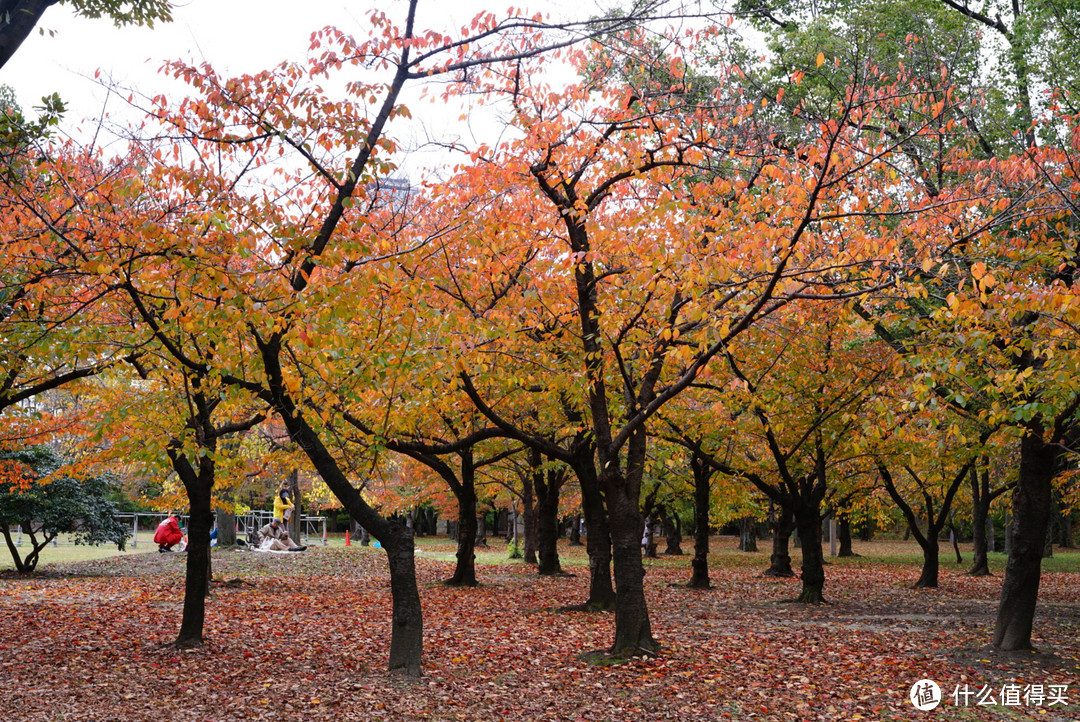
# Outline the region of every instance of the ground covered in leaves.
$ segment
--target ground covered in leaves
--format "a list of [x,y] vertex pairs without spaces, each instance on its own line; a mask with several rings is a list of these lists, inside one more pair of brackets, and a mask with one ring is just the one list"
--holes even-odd
[[[0,720],[229,720],[234,719],[381,720],[603,720],[1080,719],[1080,572],[1044,573],[1036,628],[1040,653],[1005,657],[987,653],[1001,577],[975,579],[944,569],[938,590],[912,590],[919,568],[867,556],[828,565],[825,606],[784,604],[798,592],[799,581],[762,578],[763,556],[719,555],[712,571],[714,590],[696,591],[680,586],[689,576],[689,557],[648,560],[646,581],[654,634],[663,645],[662,656],[607,666],[586,662],[581,655],[611,644],[613,615],[555,610],[585,600],[588,569],[569,566],[575,577],[539,578],[520,561],[479,567],[480,588],[446,588],[438,582],[451,574],[448,543],[425,545],[418,562],[425,619],[424,678],[406,681],[384,672],[389,640],[390,598],[384,558],[379,549],[314,547],[299,555],[266,555],[234,550],[215,552],[215,586],[207,608],[207,643],[197,650],[179,651],[172,646],[181,616],[184,555],[143,554],[43,568],[36,576],[0,575]],[[935,680],[946,700],[935,711],[919,712],[908,699],[914,681]],[[973,693],[958,706],[952,696],[958,688]],[[1038,691],[1049,695],[1009,700],[1015,694]]]

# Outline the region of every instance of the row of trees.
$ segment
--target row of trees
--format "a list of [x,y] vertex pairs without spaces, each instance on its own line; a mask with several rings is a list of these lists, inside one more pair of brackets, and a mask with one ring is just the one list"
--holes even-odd
[[[190,553],[181,645],[201,642],[213,492],[227,460],[242,456],[241,433],[277,424],[351,516],[381,542],[387,553],[394,603],[390,668],[420,673],[422,621],[410,532],[355,483],[391,453],[443,478],[460,506],[457,583],[470,583],[477,469],[516,459],[540,508],[550,509],[568,475],[576,479],[589,534],[590,608],[615,608],[614,656],[657,653],[644,594],[640,548],[646,481],[688,454],[699,520],[708,517],[710,478],[721,473],[733,498],[756,491],[806,540],[818,540],[823,516],[887,493],[911,522],[928,553],[921,584],[936,584],[936,541],[960,486],[973,482],[979,510],[1014,475],[1012,544],[994,643],[1001,649],[1029,648],[1052,487],[1076,432],[1074,269],[1077,132],[1071,109],[1068,41],[1076,19],[1056,6],[1015,12],[1014,25],[947,0],[909,5],[838,3],[825,15],[812,3],[754,3],[732,9],[770,33],[774,46],[764,60],[707,17],[676,33],[660,31],[654,6],[587,23],[553,26],[537,18],[480,16],[460,36],[420,31],[413,1],[401,26],[375,11],[363,40],[329,29],[313,34],[311,57],[250,76],[224,78],[208,66],[170,65],[167,71],[192,87],[186,99],[154,98],[122,157],[107,158],[94,147],[40,142],[12,115],[5,159],[4,383],[0,399],[9,408],[43,389],[88,376],[110,401],[99,446],[114,456],[137,445],[140,459],[167,459],[190,501]],[[443,99],[478,98],[505,120],[501,140],[472,147],[459,165],[405,194],[391,181],[399,153],[392,130],[408,120],[399,98],[408,82],[444,78]],[[803,544],[802,601],[821,601],[825,582],[820,544]],[[984,42],[981,24],[1009,46],[989,92],[983,60],[1001,46]],[[707,583],[706,540],[698,539],[694,583]],[[787,535],[778,533],[773,565],[782,571]],[[555,67],[577,80],[554,86]],[[541,570],[558,562],[541,547]]]

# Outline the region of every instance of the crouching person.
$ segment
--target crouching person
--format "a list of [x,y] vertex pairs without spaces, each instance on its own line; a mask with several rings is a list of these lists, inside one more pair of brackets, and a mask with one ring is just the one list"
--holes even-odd
[[259,549],[263,551],[289,551],[298,552],[306,550],[306,546],[297,545],[291,540],[285,527],[277,518],[273,518],[270,522],[259,530],[260,545]]

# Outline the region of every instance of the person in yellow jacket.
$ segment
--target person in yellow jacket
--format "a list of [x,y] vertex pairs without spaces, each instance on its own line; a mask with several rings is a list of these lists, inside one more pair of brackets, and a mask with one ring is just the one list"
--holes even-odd
[[288,522],[293,514],[295,507],[289,496],[287,489],[282,485],[274,499],[273,517],[283,522]]

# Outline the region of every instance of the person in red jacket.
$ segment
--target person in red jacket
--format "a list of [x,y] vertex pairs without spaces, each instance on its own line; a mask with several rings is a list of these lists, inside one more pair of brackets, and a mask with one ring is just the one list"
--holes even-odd
[[173,551],[173,547],[182,541],[183,536],[176,514],[170,513],[168,517],[159,524],[155,532],[153,541],[159,545],[159,552],[164,553]]

